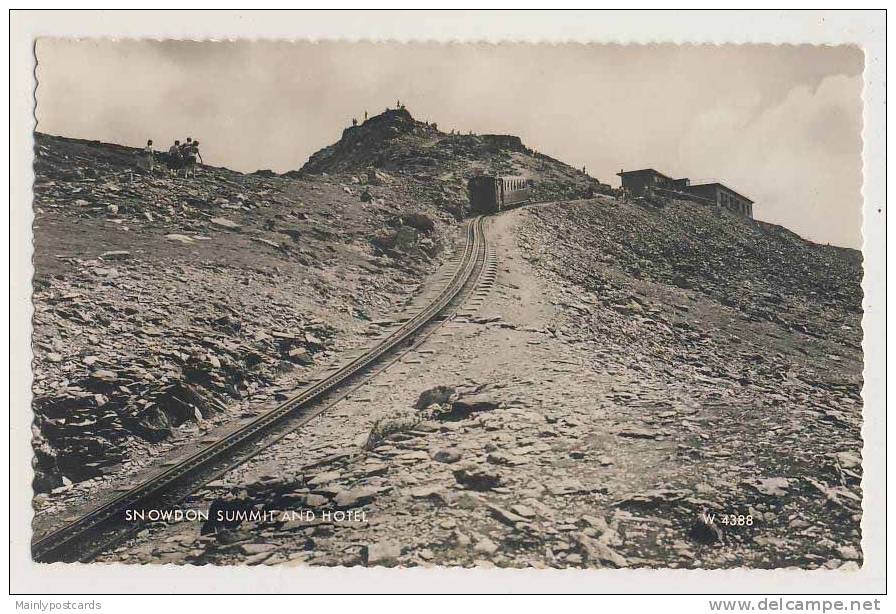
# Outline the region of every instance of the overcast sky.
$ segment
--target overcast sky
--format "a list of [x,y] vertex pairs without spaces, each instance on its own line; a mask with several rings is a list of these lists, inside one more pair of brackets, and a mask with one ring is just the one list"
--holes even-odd
[[516,134],[529,146],[576,166],[605,182],[618,185],[617,171],[648,167],[696,181],[721,181],[755,200],[755,217],[784,225],[811,240],[861,248],[861,98],[863,58],[859,48],[798,46],[443,45],[439,44],[180,42],[40,39],[37,45],[38,74],[37,104],[38,130],[46,133],[142,146],[151,137],[159,150],[189,135],[201,141],[204,161],[244,171],[268,168],[281,172],[299,168],[313,152],[337,140],[352,118],[380,112],[400,99],[417,119],[437,122],[441,129]]

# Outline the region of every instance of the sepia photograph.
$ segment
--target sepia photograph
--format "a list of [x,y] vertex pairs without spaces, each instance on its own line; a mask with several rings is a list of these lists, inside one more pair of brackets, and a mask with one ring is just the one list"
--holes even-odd
[[859,44],[357,40],[46,35],[33,37],[33,129],[30,165],[30,402],[11,413],[30,415],[30,560],[39,566],[132,570],[155,567],[346,569],[595,570],[809,570],[857,573],[867,562],[863,544],[867,342],[863,202],[863,95],[869,58]]

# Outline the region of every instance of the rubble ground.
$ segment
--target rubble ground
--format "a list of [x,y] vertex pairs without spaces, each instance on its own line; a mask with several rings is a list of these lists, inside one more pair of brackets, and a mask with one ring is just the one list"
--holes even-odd
[[[171,444],[191,441],[219,422],[233,420],[238,402],[264,403],[281,399],[308,378],[317,366],[364,342],[379,320],[407,304],[442,260],[444,247],[454,242],[457,232],[453,216],[413,197],[399,177],[387,188],[366,185],[365,177],[328,175],[299,178],[239,173],[201,166],[195,180],[171,177],[159,168],[153,176],[135,171],[133,149],[37,134],[36,139],[34,249],[34,411],[36,512],[52,514],[72,498],[84,499],[109,486],[115,475],[146,463]],[[359,196],[365,189],[371,198],[364,203]]]
[[[487,221],[498,262],[496,282],[418,346],[316,419],[196,493],[184,505],[230,514],[230,520],[155,522],[99,560],[191,564],[427,565],[505,567],[855,568],[861,564],[862,262],[858,251],[813,244],[784,229],[686,201],[617,200],[608,185],[526,146],[514,136],[445,133],[397,108],[346,129],[338,142],[315,153],[299,171],[242,173],[202,165],[195,181],[135,171],[136,149],[36,134],[34,328],[35,530],[57,522],[140,475],[153,464],[281,401],[390,322],[434,281],[466,213],[465,181],[477,171],[533,178],[538,204],[500,214]],[[288,518],[257,516],[275,510],[296,512]]]
[[[489,233],[499,255],[498,279],[480,307],[445,324],[436,335],[317,420],[197,493],[188,505],[203,509],[294,511],[299,515],[222,523],[156,523],[100,560],[145,563],[525,567],[854,568],[861,563],[861,359],[850,331],[859,325],[857,262],[771,229],[697,209],[678,222],[678,245],[687,244],[688,233],[713,229],[735,254],[754,241],[767,241],[766,264],[778,257],[827,258],[839,278],[817,278],[846,290],[839,302],[817,292],[811,276],[770,269],[752,290],[737,283],[735,308],[720,276],[705,280],[699,268],[670,285],[663,276],[689,262],[691,251],[665,247],[665,232],[651,232],[657,224],[674,225],[679,205],[660,211],[606,198],[515,210],[490,220]],[[785,323],[758,316],[771,286],[787,306]],[[640,231],[634,238],[613,227],[633,218]],[[828,337],[818,334],[834,321],[842,332]],[[637,255],[640,276],[624,270]],[[592,257],[600,243],[614,258]]]
[[35,133],[33,393],[36,511],[52,513],[67,500],[109,486],[109,477],[143,464],[165,442],[189,440],[212,423],[228,420],[233,401],[275,399],[308,378],[310,369],[363,339],[372,323],[408,301],[441,260],[444,246],[455,239],[467,206],[466,181],[475,172],[524,174],[535,179],[539,198],[557,198],[610,190],[606,185],[554,159],[525,147],[516,136],[443,133],[433,124],[417,121],[404,109],[394,109],[345,130],[340,141],[319,151],[300,169],[281,175],[265,169],[247,174],[200,164],[196,179],[172,177],[158,158],[153,174],[141,169],[141,149]]

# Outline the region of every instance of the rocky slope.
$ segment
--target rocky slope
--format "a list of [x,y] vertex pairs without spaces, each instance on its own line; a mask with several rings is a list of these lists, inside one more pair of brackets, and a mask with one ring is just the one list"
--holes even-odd
[[[638,535],[626,548],[678,548],[689,541],[703,550],[697,558],[713,565],[832,567],[861,558],[862,274],[861,252],[811,243],[780,227],[751,221],[687,202],[671,202],[663,208],[599,199],[537,208],[521,233],[520,246],[544,279],[559,290],[553,301],[562,308],[554,332],[569,343],[585,348],[596,359],[610,355],[626,369],[642,375],[645,385],[615,392],[609,399],[620,405],[619,417],[634,411],[640,423],[629,436],[651,441],[672,437],[678,442],[674,457],[658,468],[653,492],[634,507],[650,530]],[[725,535],[699,521],[703,512],[752,516],[753,526],[719,526]],[[650,393],[651,386],[665,391],[659,396]]]
[[279,175],[265,169],[249,174],[201,165],[196,179],[172,178],[159,163],[153,175],[137,169],[138,150],[122,146],[36,134],[35,163],[34,395],[35,489],[63,496],[73,483],[98,478],[140,458],[158,442],[205,429],[206,420],[227,420],[230,401],[272,399],[275,385],[285,390],[316,364],[355,342],[374,321],[409,299],[420,282],[435,266],[467,208],[466,178],[478,171],[523,174],[536,178],[543,198],[582,194],[586,189],[607,189],[597,181],[561,163],[526,149],[516,137],[443,134],[433,125],[415,121],[406,110],[392,110],[347,130],[337,143],[314,154],[302,170]]
[[64,491],[72,484],[115,470],[117,464],[139,458],[153,444],[219,415],[233,399],[273,399],[272,384],[284,378],[301,379],[301,374],[363,334],[371,322],[409,298],[421,280],[437,265],[442,248],[453,232],[453,217],[402,189],[364,187],[356,176],[281,177],[201,167],[196,179],[173,178],[159,168],[153,176],[135,170],[136,150],[119,146],[37,135],[35,152],[34,405],[37,491]]
[[[861,563],[861,355],[856,351],[860,266],[857,253],[813,245],[781,230],[676,202],[661,210],[603,198],[513,210],[488,220],[488,233],[499,256],[495,284],[422,346],[346,398],[323,420],[302,428],[197,493],[189,505],[201,510],[263,511],[271,515],[223,522],[159,522],[102,559],[143,563],[596,568],[857,568]],[[753,271],[749,287],[736,277],[730,283],[694,264],[705,258],[722,258],[726,250],[740,256],[730,263]],[[768,318],[762,304],[772,293],[785,308]],[[806,262],[813,272],[793,275],[789,262]],[[744,251],[757,243],[764,249],[760,262]],[[700,236],[699,248],[681,248]],[[613,257],[595,256],[595,246]]]
[[[466,209],[465,179],[479,171],[532,177],[546,203],[508,212],[488,221],[499,262],[495,286],[463,308],[467,312],[328,413],[196,494],[192,505],[318,512],[318,517],[223,526],[156,523],[104,559],[146,562],[579,567],[849,567],[861,563],[862,264],[859,252],[809,243],[782,228],[744,219],[689,202],[622,202],[595,179],[527,148],[513,136],[445,134],[399,108],[347,129],[339,142],[316,153],[302,169],[282,175],[202,167],[195,181],[134,172],[134,149],[38,135],[36,152],[34,337],[36,481],[35,505],[45,518],[116,484],[109,476],[136,475],[147,459],[191,443],[230,420],[280,401],[330,357],[354,345],[405,302],[437,266]],[[322,511],[363,512],[366,520],[345,523],[319,517]],[[586,200],[569,200],[589,191],[605,194]]]

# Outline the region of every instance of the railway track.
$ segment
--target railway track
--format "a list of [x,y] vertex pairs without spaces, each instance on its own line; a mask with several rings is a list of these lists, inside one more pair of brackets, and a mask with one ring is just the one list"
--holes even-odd
[[465,243],[453,274],[440,292],[417,312],[367,350],[276,407],[187,456],[71,522],[32,541],[32,558],[39,562],[88,562],[139,530],[143,525],[127,518],[128,512],[139,517],[135,512],[171,509],[204,485],[222,475],[317,416],[348,393],[346,389],[351,388],[378,366],[406,350],[409,341],[418,341],[432,333],[451,312],[476,290],[481,278],[488,282],[493,278],[494,255],[489,252],[484,230],[484,217],[480,216],[467,223]]

